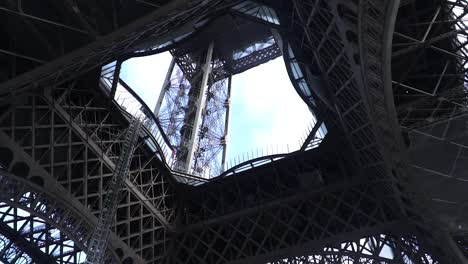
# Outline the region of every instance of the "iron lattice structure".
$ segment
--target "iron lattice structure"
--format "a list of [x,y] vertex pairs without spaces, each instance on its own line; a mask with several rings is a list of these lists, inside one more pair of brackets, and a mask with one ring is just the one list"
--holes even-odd
[[174,149],[172,154],[175,158],[171,166],[182,171],[187,170],[192,174],[207,177],[211,175],[220,175],[224,170],[222,167],[222,160],[226,150],[226,137],[227,129],[226,116],[229,105],[229,90],[230,80],[227,78],[216,81],[215,77],[217,70],[214,64],[207,84],[205,104],[201,105],[202,109],[202,113],[199,128],[199,132],[195,141],[195,147],[192,166],[191,168],[185,168],[185,162],[190,142],[189,138],[184,140],[185,130],[192,125],[190,116],[194,116],[197,109],[193,104],[191,97],[194,97],[192,89],[199,89],[196,86],[202,77],[201,73],[196,74],[191,78],[183,73],[179,67],[175,67],[174,72],[169,72],[170,79],[163,88],[163,94],[161,107],[156,114],[157,118]]
[[[105,259],[115,263],[465,263],[468,256],[466,232],[466,153],[467,29],[468,3],[464,0],[353,1],[335,0],[252,1],[198,0],[164,1],[149,0],[36,2],[24,0],[20,2],[7,1],[0,6],[2,41],[0,49],[0,189],[0,261],[5,262],[37,263],[42,262],[81,263],[105,203],[108,189],[124,147],[123,139],[133,114],[117,95],[128,94],[145,115],[145,119],[113,219]],[[185,91],[179,102],[166,100],[166,109],[189,105],[187,96],[201,79],[197,76],[210,60],[211,76],[206,78],[206,88],[216,89],[217,82],[282,54],[293,86],[328,131],[320,146],[290,154],[263,157],[240,164],[209,180],[172,169],[173,145],[177,148],[177,133],[200,136],[182,128],[188,123],[186,113],[174,115],[174,121],[155,115],[119,76],[121,63],[130,57],[149,55],[170,49],[181,72],[172,75],[166,98],[178,96],[177,88]],[[204,146],[220,146],[219,131],[212,130],[213,136],[198,145],[199,154]],[[109,76],[102,77],[101,66],[117,61]],[[210,42],[215,42],[214,59],[205,60]],[[208,103],[207,109],[221,107],[221,98]],[[220,29],[230,33],[228,37],[215,39]],[[207,124],[215,120],[223,120],[215,114],[205,118]],[[315,139],[318,129],[314,128],[307,145]],[[247,50],[254,42],[261,48]]]
[[107,194],[102,205],[102,210],[100,214],[98,223],[89,242],[86,263],[101,263],[105,260],[108,241],[117,207],[120,196],[120,190],[128,177],[129,171],[129,165],[131,161],[133,153],[139,134],[141,124],[139,119],[132,119],[126,133],[121,152],[121,154],[117,163],[117,167],[109,185],[107,188]]

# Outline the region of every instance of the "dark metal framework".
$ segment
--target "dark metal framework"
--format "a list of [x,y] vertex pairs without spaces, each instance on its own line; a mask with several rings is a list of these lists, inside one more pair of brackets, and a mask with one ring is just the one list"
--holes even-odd
[[[60,4],[80,11],[66,24],[64,8],[59,10],[56,18],[39,6],[2,6],[0,11],[7,13],[37,40],[38,45],[32,45],[10,27],[1,25],[2,32],[9,30],[7,43],[3,43],[2,83],[0,87],[0,213],[2,217],[0,240],[1,257],[28,263],[50,258],[69,263],[77,262],[78,252],[85,251],[122,149],[123,137],[132,116],[113,97],[115,82],[108,91],[99,85],[102,66],[114,60],[122,61],[133,54],[163,51],[154,47],[178,37],[177,29],[219,17],[231,8],[256,22],[272,26],[282,39],[273,50],[282,52],[291,78],[297,91],[329,131],[319,147],[283,156],[267,157],[243,164],[210,181],[173,171],[167,165],[165,151],[148,126],[143,127],[130,167],[130,175],[122,188],[106,258],[109,262],[132,263],[465,263],[467,258],[466,217],[466,133],[467,45],[466,32],[467,2],[463,0],[358,1],[324,0],[264,1],[251,12],[238,6],[241,1],[172,1],[167,3],[140,1],[111,1],[111,5],[125,2],[127,9],[118,14],[116,7],[103,11],[102,2],[81,1],[76,8],[70,0]],[[74,37],[62,37],[64,48],[55,56],[46,54],[55,50],[55,28],[76,34],[113,32],[107,36],[80,42]],[[113,23],[104,22],[106,12],[112,12]],[[19,233],[36,238],[26,241],[17,238]],[[121,29],[121,21],[131,21],[143,17]],[[276,15],[279,23],[267,18]],[[141,5],[144,10],[127,8]],[[183,41],[190,44],[192,35]],[[50,236],[57,229],[59,236]]]

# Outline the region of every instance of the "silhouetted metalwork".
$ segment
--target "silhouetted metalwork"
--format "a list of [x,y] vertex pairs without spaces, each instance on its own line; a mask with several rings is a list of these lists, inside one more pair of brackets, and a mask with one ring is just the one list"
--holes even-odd
[[100,214],[98,223],[89,242],[86,259],[86,263],[103,263],[104,259],[105,259],[107,246],[111,229],[116,212],[119,199],[120,190],[128,177],[129,167],[138,138],[141,124],[139,120],[136,118],[130,121],[130,125],[126,133],[117,166],[107,189],[107,193],[102,205],[102,210]]
[[[466,159],[467,139],[467,71],[468,53],[466,0],[354,0],[268,0],[262,1],[192,0],[170,1],[148,0],[109,1],[7,1],[0,6],[2,39],[0,56],[0,261],[8,263],[35,263],[50,259],[62,263],[82,263],[94,229],[103,210],[108,190],[124,147],[123,139],[133,115],[143,116],[141,130],[129,168],[129,174],[120,190],[105,256],[108,263],[458,263],[467,263]],[[317,118],[301,149],[291,154],[268,155],[237,164],[211,180],[174,169],[173,163],[182,160],[179,148],[183,133],[192,137],[194,128],[184,130],[196,111],[201,110],[191,170],[223,170],[211,164],[225,146],[227,101],[229,93],[229,77],[282,55],[295,89]],[[174,57],[174,69],[164,87],[164,102],[155,114],[119,76],[119,64],[132,57],[153,54],[169,50]],[[206,80],[206,102],[193,109],[200,84],[207,60],[212,72]],[[209,43],[213,43],[213,58],[206,60]]]

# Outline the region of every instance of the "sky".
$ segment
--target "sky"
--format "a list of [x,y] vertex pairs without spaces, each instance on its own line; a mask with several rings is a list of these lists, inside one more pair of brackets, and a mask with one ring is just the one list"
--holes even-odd
[[312,115],[307,106],[299,96],[292,85],[286,70],[283,58],[279,58],[232,77],[232,119],[230,123],[231,132],[229,140],[228,156],[233,158],[244,152],[254,151],[258,148],[283,149],[288,145],[290,150],[297,150],[299,140],[303,137],[307,127],[312,123]]
[[[249,157],[257,153],[267,152],[282,153],[297,150],[300,142],[304,137],[307,128],[313,122],[312,115],[307,106],[299,96],[293,87],[287,74],[283,58],[281,57],[232,77],[231,112],[229,130],[227,160],[239,160],[245,161],[248,153]],[[122,65],[121,77],[146,103],[150,109],[154,109],[158,96],[171,60],[171,55],[167,52],[156,55],[129,59]]]
[[168,52],[157,54],[157,55],[133,58],[128,60],[123,63],[120,76],[146,103],[150,109],[154,109],[158,97],[172,58],[171,54]]

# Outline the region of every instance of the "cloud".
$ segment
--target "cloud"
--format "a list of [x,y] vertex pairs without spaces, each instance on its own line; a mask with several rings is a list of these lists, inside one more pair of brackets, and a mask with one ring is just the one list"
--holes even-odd
[[154,108],[167,72],[172,58],[171,54],[167,52],[162,53],[150,56],[133,58],[128,60],[122,65],[121,78],[143,99],[150,109]]
[[307,128],[312,122],[312,115],[307,106],[297,94],[292,85],[287,74],[282,57],[278,58],[268,63],[261,65],[246,72],[233,77],[232,89],[232,113],[229,157],[235,157],[245,152],[249,152],[258,148],[274,148],[289,145],[291,149],[298,146],[298,142],[304,135]]

